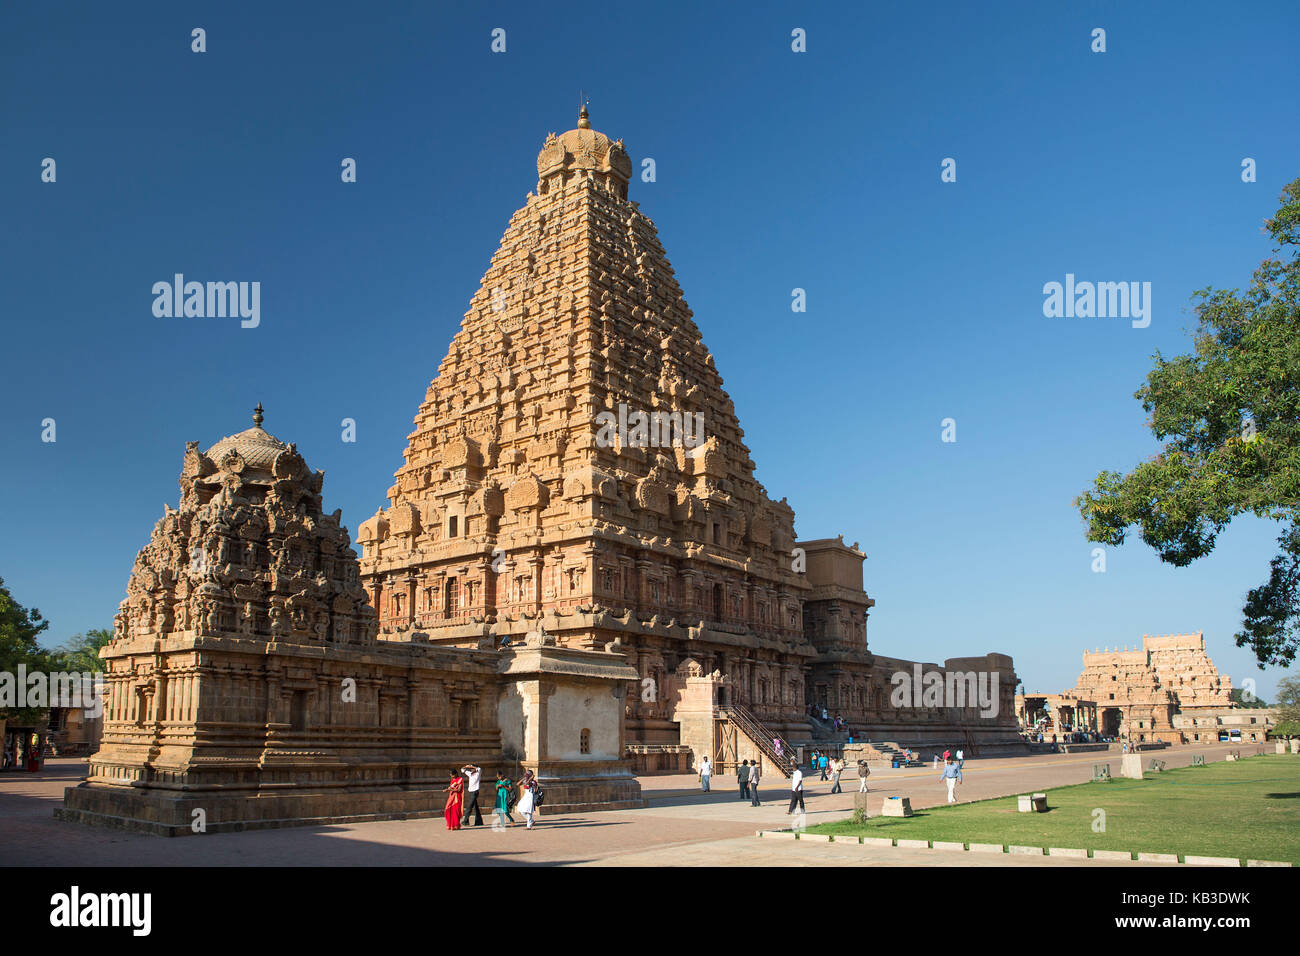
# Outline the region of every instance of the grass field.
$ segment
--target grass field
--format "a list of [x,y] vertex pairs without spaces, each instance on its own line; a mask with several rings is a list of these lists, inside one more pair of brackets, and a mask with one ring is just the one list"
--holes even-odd
[[[1265,755],[1147,774],[1143,781],[1119,778],[1107,783],[1090,783],[1048,790],[1048,813],[1019,813],[1015,796],[917,811],[912,818],[873,817],[861,825],[848,820],[809,827],[811,833],[1073,848],[1138,851],[1300,862],[1300,758],[1292,755]],[[1104,819],[1104,833],[1093,829]]]

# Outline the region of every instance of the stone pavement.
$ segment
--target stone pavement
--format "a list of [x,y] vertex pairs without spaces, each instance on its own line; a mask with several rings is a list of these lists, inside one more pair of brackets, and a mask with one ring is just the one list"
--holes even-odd
[[[463,865],[554,864],[587,865],[842,865],[1021,866],[1100,865],[1059,859],[966,854],[756,839],[755,830],[787,827],[788,781],[772,776],[759,793],[764,805],[756,809],[738,798],[734,778],[717,778],[711,793],[702,794],[693,776],[646,777],[640,780],[651,805],[646,808],[554,817],[539,813],[537,828],[530,832],[521,825],[497,833],[488,828],[447,832],[440,818],[321,826],[164,838],[59,822],[52,815],[65,787],[76,783],[84,772],[84,760],[53,759],[40,774],[0,773],[0,865],[38,866]],[[1117,776],[1120,756],[1083,754],[967,761],[959,795],[967,801],[1089,781],[1093,762],[1109,762]],[[937,773],[928,767],[873,772],[869,780],[873,815],[887,796],[907,795],[917,809],[944,802],[944,790]],[[809,776],[805,794],[808,825],[842,818],[851,810],[858,780],[846,773],[843,794],[830,795],[830,784]],[[1174,748],[1155,754],[1171,768],[1190,764],[1193,753],[1205,753],[1207,761],[1221,760],[1231,748],[1253,753],[1249,747],[1224,744]]]

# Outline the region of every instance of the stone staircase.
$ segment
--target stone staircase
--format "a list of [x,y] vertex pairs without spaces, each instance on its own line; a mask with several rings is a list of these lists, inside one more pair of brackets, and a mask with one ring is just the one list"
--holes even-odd
[[[897,760],[905,766],[909,765],[905,749],[895,742],[883,742],[861,741],[845,747],[842,752],[852,755],[855,760],[863,756],[870,764],[880,763],[888,765]],[[919,765],[913,762],[912,766]]]
[[750,740],[771,764],[786,778],[790,778],[795,768],[795,755],[788,748],[778,755],[772,743],[775,734],[758,720],[748,709],[738,704],[731,704],[720,709],[719,716],[731,723],[741,733]]

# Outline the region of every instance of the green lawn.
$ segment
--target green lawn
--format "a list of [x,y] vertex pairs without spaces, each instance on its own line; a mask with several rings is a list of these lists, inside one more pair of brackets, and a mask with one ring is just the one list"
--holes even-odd
[[[1015,796],[917,811],[912,818],[873,817],[864,824],[843,821],[808,827],[811,833],[1054,847],[1140,851],[1300,862],[1300,758],[1290,755],[1265,755],[1147,774],[1143,782],[1121,778],[1048,790],[1048,813],[1019,813]],[[1096,809],[1104,811],[1105,832],[1093,832]]]

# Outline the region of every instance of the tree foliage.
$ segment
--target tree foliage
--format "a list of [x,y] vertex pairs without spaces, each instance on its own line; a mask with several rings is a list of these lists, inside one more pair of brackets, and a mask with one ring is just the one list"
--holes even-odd
[[1300,677],[1289,677],[1279,681],[1277,688],[1277,697],[1278,721],[1274,731],[1275,736],[1300,737]]
[[1240,514],[1252,514],[1283,525],[1267,581],[1248,592],[1236,646],[1250,646],[1261,664],[1289,664],[1300,647],[1300,182],[1298,178],[1283,189],[1280,208],[1264,225],[1278,246],[1256,269],[1248,291],[1204,289],[1196,293],[1194,352],[1166,359],[1157,350],[1152,371],[1136,394],[1149,416],[1150,431],[1165,445],[1159,454],[1125,474],[1104,470],[1075,502],[1087,524],[1088,540],[1119,546],[1131,527],[1166,562],[1181,567],[1213,551],[1218,533]]
[[1230,699],[1233,705],[1245,709],[1266,709],[1270,706],[1266,701],[1256,696],[1252,695],[1249,700],[1245,699],[1243,688],[1233,688],[1230,693]]
[[104,671],[104,663],[99,657],[99,650],[113,638],[112,629],[90,629],[84,634],[76,634],[53,652],[58,665],[57,670],[86,673],[99,672]]
[[[19,665],[25,666],[27,671],[48,670],[52,659],[49,652],[39,646],[37,637],[50,626],[37,609],[28,609],[18,604],[0,578],[0,671],[17,676]],[[46,711],[39,708],[0,708],[0,716],[15,724],[28,725],[37,723]]]

